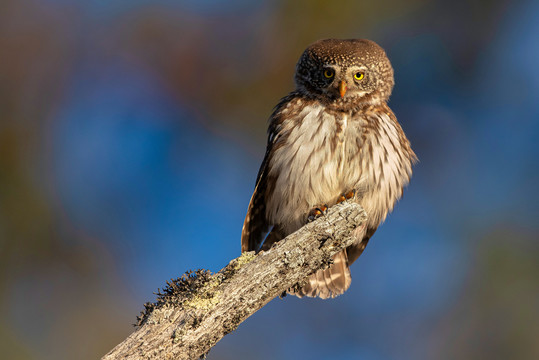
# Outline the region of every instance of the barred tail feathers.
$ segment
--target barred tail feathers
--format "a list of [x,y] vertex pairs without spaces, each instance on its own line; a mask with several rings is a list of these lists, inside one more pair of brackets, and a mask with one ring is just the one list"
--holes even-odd
[[319,297],[323,299],[333,298],[344,293],[349,287],[351,283],[351,278],[346,251],[346,249],[333,257],[333,263],[326,269],[317,271],[317,272],[309,276],[307,284],[299,290],[288,290],[288,293],[300,297],[308,296],[309,297]]

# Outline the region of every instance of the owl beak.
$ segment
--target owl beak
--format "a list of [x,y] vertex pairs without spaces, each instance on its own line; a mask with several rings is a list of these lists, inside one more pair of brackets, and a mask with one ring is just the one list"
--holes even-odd
[[339,91],[341,98],[343,98],[346,92],[347,88],[346,82],[343,80],[341,80],[339,84]]

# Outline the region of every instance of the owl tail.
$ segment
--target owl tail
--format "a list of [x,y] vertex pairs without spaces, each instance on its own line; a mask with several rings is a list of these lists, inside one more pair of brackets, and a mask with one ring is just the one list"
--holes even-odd
[[349,287],[351,283],[351,276],[349,268],[346,250],[334,255],[333,262],[328,269],[320,270],[308,277],[308,282],[305,286],[298,290],[289,289],[287,293],[300,297],[306,296],[311,297],[319,297],[323,299],[333,298],[344,293]]

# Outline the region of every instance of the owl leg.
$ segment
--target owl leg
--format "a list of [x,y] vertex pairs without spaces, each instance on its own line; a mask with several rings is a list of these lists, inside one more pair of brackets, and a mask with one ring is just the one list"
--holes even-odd
[[337,201],[337,204],[343,202],[352,198],[355,196],[356,192],[355,190],[350,190],[349,192],[341,194]]
[[312,208],[308,215],[308,221],[311,222],[327,213],[328,205],[326,204],[322,205]]

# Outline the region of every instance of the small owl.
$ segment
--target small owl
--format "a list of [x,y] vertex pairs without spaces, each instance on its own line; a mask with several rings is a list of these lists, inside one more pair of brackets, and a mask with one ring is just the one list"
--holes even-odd
[[295,77],[296,89],[281,100],[272,113],[269,123],[267,149],[257,177],[256,186],[249,205],[242,232],[242,252],[267,250],[276,242],[297,230],[311,220],[323,214],[327,207],[343,201],[357,201],[365,210],[368,216],[367,225],[354,230],[355,243],[336,255],[328,268],[312,274],[302,288],[287,291],[299,297],[307,296],[325,298],[334,297],[346,291],[351,283],[350,266],[362,253],[370,238],[401,196],[412,175],[412,165],[417,159],[397,119],[386,103],[394,85],[393,69],[383,49],[372,41],[361,39],[344,40],[326,39],[314,43],[305,50],[297,63]]

